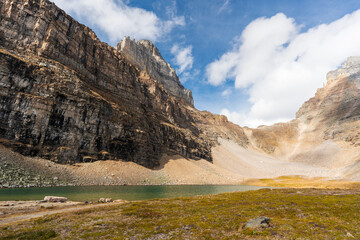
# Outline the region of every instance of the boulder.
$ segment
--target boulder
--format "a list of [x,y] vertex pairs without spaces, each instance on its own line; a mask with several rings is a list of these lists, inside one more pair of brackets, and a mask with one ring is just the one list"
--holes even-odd
[[113,202],[113,199],[111,198],[100,198],[99,201],[101,203],[106,203]]
[[66,197],[50,196],[45,196],[44,199],[44,201],[51,202],[66,202],[67,200],[67,198]]
[[253,229],[262,228],[266,228],[270,227],[270,218],[262,216],[257,218],[249,220],[246,224],[243,225],[242,229]]

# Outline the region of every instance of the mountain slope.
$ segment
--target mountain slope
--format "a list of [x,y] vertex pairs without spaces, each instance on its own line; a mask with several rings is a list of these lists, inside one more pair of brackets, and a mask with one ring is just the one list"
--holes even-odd
[[339,175],[344,176],[348,176],[347,172],[351,169],[354,171],[351,166],[357,166],[360,160],[360,62],[360,57],[350,57],[339,69],[329,72],[327,76],[327,83],[325,87],[318,90],[315,96],[303,104],[297,113],[296,118],[292,121],[287,123],[283,123],[247,130],[247,136],[251,143],[258,149],[271,156],[284,161],[304,163],[313,166],[322,167],[332,170],[336,169]]

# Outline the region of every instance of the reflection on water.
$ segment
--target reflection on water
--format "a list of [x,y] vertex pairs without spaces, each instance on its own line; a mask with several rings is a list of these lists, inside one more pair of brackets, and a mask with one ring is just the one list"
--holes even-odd
[[115,199],[134,200],[139,200],[159,198],[167,198],[187,196],[204,195],[214,194],[227,192],[238,191],[256,190],[264,187],[240,185],[155,185],[149,186],[75,186],[57,187],[35,188],[0,189],[0,201],[13,200],[37,200],[42,199],[46,196],[50,195],[67,197],[69,200],[76,201],[96,201],[100,198],[103,197]]

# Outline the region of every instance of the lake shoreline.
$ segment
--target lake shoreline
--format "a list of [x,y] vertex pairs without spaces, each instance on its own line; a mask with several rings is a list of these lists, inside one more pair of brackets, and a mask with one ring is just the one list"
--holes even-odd
[[260,186],[238,185],[145,185],[139,185],[125,186],[121,185],[105,186],[102,185],[98,186],[76,186],[54,187],[32,188],[22,188],[0,189],[0,201],[20,200],[22,201],[38,199],[42,199],[46,196],[61,196],[73,201],[83,201],[93,202],[98,200],[101,198],[106,198],[130,200],[141,200],[177,197],[183,197],[199,195],[208,195],[228,192],[241,191],[256,190],[269,187]]

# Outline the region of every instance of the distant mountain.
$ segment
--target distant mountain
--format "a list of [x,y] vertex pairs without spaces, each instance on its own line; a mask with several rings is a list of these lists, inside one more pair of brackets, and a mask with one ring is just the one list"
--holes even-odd
[[[322,167],[332,171],[333,176],[344,177],[349,177],[360,179],[360,170],[358,167],[360,160],[360,57],[349,57],[342,67],[327,74],[327,82],[324,88],[318,89],[315,96],[303,104],[296,114],[296,118],[290,122],[261,127],[257,129],[247,129],[247,136],[252,147],[266,153],[268,155],[284,161],[302,163],[318,167]],[[354,175],[354,167],[359,172],[358,175]]]

